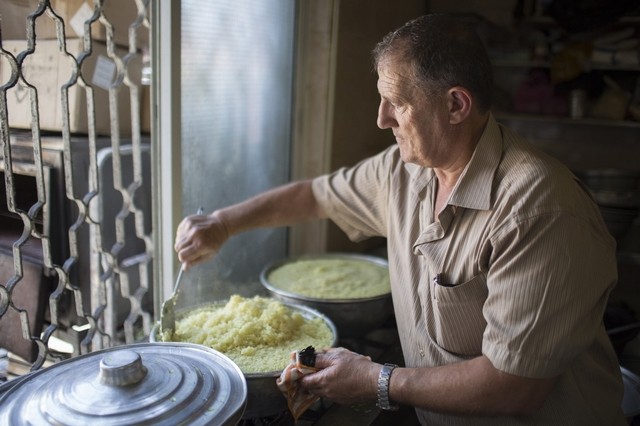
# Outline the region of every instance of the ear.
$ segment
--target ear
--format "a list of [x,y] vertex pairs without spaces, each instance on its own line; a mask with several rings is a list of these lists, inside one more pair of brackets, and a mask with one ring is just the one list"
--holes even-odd
[[473,103],[473,99],[471,93],[463,87],[459,86],[456,86],[449,89],[447,93],[449,102],[449,120],[450,124],[458,124],[464,121],[470,114]]

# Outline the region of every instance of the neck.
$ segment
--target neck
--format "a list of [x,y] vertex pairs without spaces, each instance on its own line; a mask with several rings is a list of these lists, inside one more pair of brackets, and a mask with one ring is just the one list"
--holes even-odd
[[489,112],[469,119],[463,126],[458,128],[458,134],[454,136],[454,140],[463,141],[454,152],[447,164],[440,167],[435,167],[434,171],[438,179],[439,186],[439,190],[451,191],[471,158],[488,122]]

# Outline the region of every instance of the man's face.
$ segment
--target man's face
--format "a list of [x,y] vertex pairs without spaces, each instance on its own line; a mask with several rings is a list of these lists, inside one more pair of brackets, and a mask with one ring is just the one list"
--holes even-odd
[[377,86],[381,99],[378,111],[377,124],[381,129],[391,129],[399,147],[402,160],[407,163],[412,163],[426,167],[437,167],[446,159],[448,146],[447,141],[447,132],[449,128],[449,117],[446,96],[429,97],[424,89],[417,87],[412,81],[408,66],[403,64],[397,64],[389,60],[380,63],[378,71],[378,81]]

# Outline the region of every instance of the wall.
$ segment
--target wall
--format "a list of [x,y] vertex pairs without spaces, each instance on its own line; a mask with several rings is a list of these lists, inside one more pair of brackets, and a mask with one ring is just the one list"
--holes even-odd
[[[407,21],[425,13],[427,5],[425,1],[417,0],[394,2],[381,0],[367,1],[340,1],[337,56],[333,110],[333,124],[330,169],[334,170],[340,167],[352,165],[364,158],[377,153],[396,141],[390,130],[379,130],[376,124],[377,111],[379,100],[376,84],[377,76],[372,68],[371,51],[384,36]],[[350,242],[341,230],[331,223],[328,228],[327,243],[327,251],[367,251],[383,242],[378,239],[373,239],[357,244]]]

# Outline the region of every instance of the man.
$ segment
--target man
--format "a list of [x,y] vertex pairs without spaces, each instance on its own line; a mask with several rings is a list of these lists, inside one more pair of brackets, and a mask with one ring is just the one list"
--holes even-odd
[[324,369],[302,378],[302,385],[312,393],[340,403],[374,400],[386,410],[398,403],[414,406],[422,424],[473,425],[610,425],[625,424],[621,410],[622,384],[617,359],[602,323],[606,300],[617,279],[615,245],[587,191],[563,165],[533,148],[513,132],[496,123],[489,109],[492,86],[491,66],[480,39],[468,27],[444,15],[427,15],[412,21],[385,37],[374,51],[380,101],[377,125],[393,131],[397,144],[353,167],[311,180],[291,183],[204,217],[189,217],[177,228],[176,249],[186,266],[208,259],[232,235],[258,227],[284,226],[315,218],[331,218],[354,240],[375,236],[387,237],[393,301],[406,367],[383,366],[342,348],[319,353],[316,365]]

